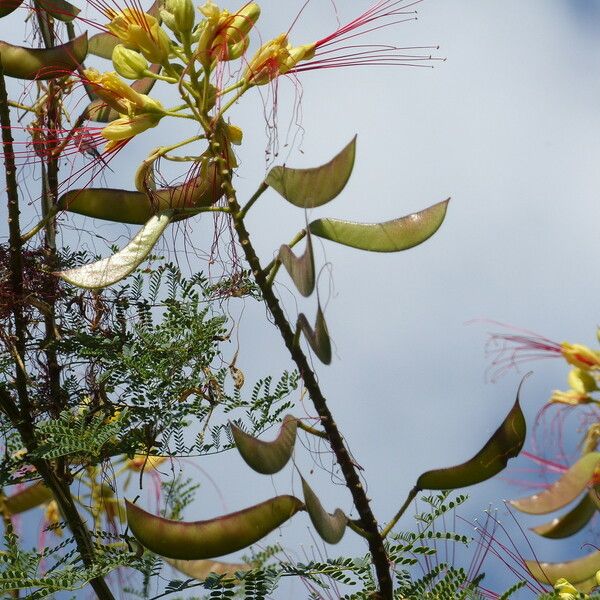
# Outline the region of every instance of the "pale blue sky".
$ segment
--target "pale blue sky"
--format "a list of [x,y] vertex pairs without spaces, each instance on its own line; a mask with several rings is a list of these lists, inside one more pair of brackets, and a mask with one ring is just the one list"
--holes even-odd
[[[357,164],[349,186],[336,201],[309,214],[375,222],[403,215],[452,196],[447,220],[435,238],[410,252],[388,255],[367,254],[326,243],[317,243],[318,264],[331,264],[331,276],[324,270],[319,288],[336,351],[331,367],[316,366],[332,410],[366,476],[374,510],[382,521],[392,516],[422,470],[461,462],[473,454],[497,427],[514,400],[520,374],[511,372],[494,385],[484,381],[488,361],[484,355],[487,324],[464,325],[473,318],[490,318],[535,330],[553,339],[595,343],[598,250],[596,218],[600,187],[600,68],[599,3],[586,0],[537,0],[521,1],[425,0],[419,7],[419,20],[381,32],[381,40],[404,45],[440,45],[439,56],[448,59],[431,69],[377,67],[302,73],[302,142],[281,153],[291,165],[315,165],[328,159],[358,132]],[[234,453],[202,464],[218,481],[232,511],[274,493],[300,492],[297,478],[289,470],[272,479],[248,472]],[[263,308],[248,302],[241,321],[239,365],[248,378],[290,367],[283,346],[267,322]],[[271,193],[262,197],[250,217],[251,234],[265,262],[304,224],[304,214]],[[240,152],[240,190],[248,197],[264,175],[266,141],[261,101],[257,93],[231,112],[233,120],[245,130],[245,143]],[[565,388],[566,369],[559,363],[533,364],[535,373],[524,388],[522,401],[530,422],[554,388]],[[314,2],[291,34],[295,44],[326,36],[335,26],[331,2]],[[468,491],[473,498],[461,514],[473,518],[488,504],[523,494],[499,478]],[[264,1],[260,32],[266,38],[287,30],[301,3]],[[313,545],[307,518],[301,515],[275,537],[298,558]],[[316,471],[309,480],[330,506],[351,507],[346,489],[332,484],[328,473]],[[280,132],[285,137],[290,119],[289,107],[298,97],[291,82],[282,82],[279,92]],[[164,141],[164,129],[128,147],[126,156],[133,162],[121,182],[124,186],[134,172],[139,148]],[[546,544],[539,557],[552,560],[571,558],[585,550],[555,542]],[[205,518],[221,510],[207,485],[198,499],[198,518]],[[283,274],[279,289],[289,314],[295,319],[297,298]],[[187,233],[197,246],[208,247],[210,228],[206,219]],[[370,3],[336,1],[341,21],[349,20]],[[338,551],[361,554],[366,549],[360,539],[348,532]],[[301,447],[296,458],[306,474],[312,465]],[[299,308],[313,315],[316,299],[298,301]],[[502,579],[503,569],[496,563],[489,580]],[[104,225],[99,231],[114,241],[115,230]],[[180,248],[186,243],[182,234],[175,236]],[[509,466],[530,466],[521,458]],[[413,525],[407,515],[399,526]]]

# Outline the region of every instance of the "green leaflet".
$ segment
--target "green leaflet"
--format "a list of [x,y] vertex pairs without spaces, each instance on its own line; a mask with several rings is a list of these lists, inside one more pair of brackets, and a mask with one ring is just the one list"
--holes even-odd
[[301,313],[298,315],[297,326],[303,333],[313,351],[322,362],[327,365],[331,363],[332,355],[331,344],[326,323],[319,303],[314,330],[310,325],[305,315]]
[[55,273],[66,281],[78,287],[89,289],[100,289],[114,284],[131,274],[146,258],[170,222],[173,211],[163,211],[150,219],[126,247],[112,256],[84,266]]
[[416,486],[418,489],[447,490],[465,487],[482,482],[494,476],[505,468],[509,459],[518,455],[523,445],[526,434],[526,423],[519,404],[519,393],[511,410],[504,421],[479,452],[472,458],[466,462],[456,466],[429,471],[423,474],[418,478]]
[[0,0],[0,17],[4,17],[11,13],[15,10],[22,4],[23,0]]
[[582,499],[571,511],[547,523],[531,528],[532,531],[541,536],[552,539],[562,539],[573,535],[582,529],[591,519],[596,511],[596,506],[588,493]]
[[0,40],[0,55],[5,75],[22,79],[39,79],[43,80],[63,76],[73,71],[86,58],[88,45],[87,32],[64,44],[52,48],[32,49],[13,45]]
[[332,514],[327,513],[322,506],[321,502],[305,480],[301,477],[305,506],[314,527],[317,532],[323,540],[330,544],[337,544],[342,538],[346,528],[347,518],[344,512],[339,508]]
[[404,217],[381,223],[368,224],[345,221],[334,219],[319,219],[310,223],[309,227],[311,232],[316,236],[348,246],[364,250],[378,252],[394,252],[409,249],[425,241],[435,233],[441,225],[446,215],[448,199],[421,211]]
[[63,22],[70,22],[74,20],[80,12],[78,8],[65,0],[36,0],[36,5],[37,5],[48,13],[53,17]]
[[356,141],[356,135],[345,148],[329,162],[321,166],[307,169],[294,169],[283,166],[275,166],[267,175],[265,182],[291,203],[302,208],[312,208],[324,205],[336,197],[344,188],[352,172],[355,157]]
[[11,514],[18,514],[29,510],[49,501],[53,498],[52,492],[47,488],[43,482],[39,481],[30,485],[10,496],[4,499],[4,508]]
[[295,256],[290,246],[285,244],[280,247],[278,258],[285,267],[298,290],[302,295],[306,297],[310,296],[314,289],[315,285],[315,272],[314,261],[310,231],[307,230],[307,239],[305,252],[299,257]]
[[510,501],[511,506],[522,512],[533,514],[545,514],[559,509],[571,502],[585,490],[600,461],[600,452],[592,452],[583,456],[562,475],[551,487],[533,495],[519,499]]
[[535,560],[526,560],[525,563],[527,568],[535,579],[540,582],[552,585],[560,578],[564,578],[577,587],[583,590],[583,586],[577,585],[583,583],[590,583],[591,578],[595,579],[595,574],[600,568],[600,551],[596,551],[592,553],[571,561],[559,563],[555,563],[539,562]]
[[281,495],[240,511],[205,521],[185,522],[169,520],[147,512],[126,500],[126,506],[128,525],[132,533],[143,546],[161,556],[169,558],[188,560],[207,559],[218,557],[243,549],[258,541],[290,518],[297,512],[304,509],[303,503],[293,496]]
[[288,415],[283,420],[280,431],[276,439],[270,442],[262,441],[246,433],[230,421],[229,425],[238,451],[246,463],[257,472],[264,474],[273,474],[279,472],[287,463],[291,457],[295,445],[297,426],[297,421],[295,417]]

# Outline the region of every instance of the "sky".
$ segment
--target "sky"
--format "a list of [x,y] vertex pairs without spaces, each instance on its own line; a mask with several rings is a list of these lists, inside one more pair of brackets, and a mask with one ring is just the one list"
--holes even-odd
[[[593,298],[599,298],[597,227],[594,220],[600,187],[600,67],[600,5],[590,0],[424,1],[418,5],[418,19],[377,33],[376,39],[404,46],[439,46],[433,68],[377,67],[315,71],[301,74],[298,81],[282,81],[278,95],[280,159],[291,166],[314,166],[326,161],[358,133],[356,166],[348,186],[334,202],[309,212],[308,219],[329,216],[373,223],[405,215],[451,196],[447,219],[438,233],[423,245],[400,254],[372,254],[317,241],[317,267],[326,265],[319,278],[319,292],[334,346],[332,365],[314,364],[329,405],[365,477],[374,512],[381,521],[391,518],[422,471],[463,462],[478,450],[498,426],[513,403],[521,376],[531,368],[534,372],[522,390],[522,404],[530,425],[554,388],[566,389],[566,367],[558,361],[531,363],[492,382],[485,350],[488,332],[500,330],[491,320],[533,330],[552,339],[594,344],[597,319]],[[290,368],[288,357],[262,306],[248,301],[231,309],[240,312],[238,365],[248,380]],[[227,510],[237,510],[275,493],[300,493],[298,477],[290,469],[272,478],[248,472],[234,453],[201,463],[225,495]],[[238,174],[240,198],[249,197],[266,173],[264,99],[257,92],[231,111],[231,120],[245,131]],[[261,198],[247,219],[252,238],[264,263],[304,225],[304,214],[270,191]],[[503,521],[511,521],[501,502],[528,493],[514,484],[533,465],[521,457],[511,462],[503,476],[468,490],[470,499],[459,514],[472,521],[489,505],[499,508]],[[330,511],[336,506],[351,511],[350,495],[300,446],[295,460]],[[302,43],[323,37],[337,27],[333,3],[313,0],[292,30],[291,42]],[[166,235],[165,253],[179,247],[182,263],[204,268],[189,252],[189,244],[207,249],[213,224],[203,219]],[[143,150],[181,132],[175,128],[152,131],[129,147],[111,184],[128,187]],[[302,3],[263,1],[259,31],[265,40],[288,29]],[[292,556],[312,555],[316,541],[303,514],[267,541],[283,542]],[[569,543],[531,541],[541,560],[565,560],[585,553],[588,535]],[[315,297],[300,300],[283,273],[276,287],[292,320],[298,310],[314,315]],[[208,484],[202,486],[194,519],[206,518],[224,510]],[[125,241],[125,229],[94,223],[95,231],[107,240],[82,240],[104,253],[108,243]],[[369,6],[369,2],[336,0],[338,17],[344,23]],[[499,560],[488,563],[489,587],[501,588],[510,581]],[[326,549],[329,554],[365,552],[362,541],[349,532],[339,547]],[[308,401],[299,399],[296,415],[314,414]],[[574,414],[566,423],[577,440],[578,417]],[[68,221],[75,229],[92,223],[77,217]],[[283,588],[277,598],[293,598],[297,590]],[[543,521],[517,517],[524,528]],[[411,528],[411,517],[407,513],[398,527]],[[531,432],[525,446],[532,451]],[[66,233],[71,242],[82,238]]]

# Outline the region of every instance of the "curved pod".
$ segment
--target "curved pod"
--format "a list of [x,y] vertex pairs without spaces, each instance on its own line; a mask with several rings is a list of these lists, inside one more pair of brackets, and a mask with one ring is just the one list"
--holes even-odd
[[[63,210],[105,220],[133,224],[144,224],[157,213],[170,209],[199,208],[211,206],[222,196],[221,179],[216,165],[209,165],[205,174],[201,174],[179,186],[157,190],[150,195],[142,192],[115,189],[97,188],[88,188],[72,190],[64,194],[59,200],[59,206]],[[173,217],[174,221],[189,218],[193,213]]]
[[344,512],[338,508],[331,514],[326,512],[317,496],[305,480],[301,477],[304,499],[307,511],[314,527],[317,532],[324,541],[330,544],[337,544],[342,538],[345,532],[347,522],[347,518]]
[[236,573],[250,570],[253,566],[243,563],[231,563],[204,559],[194,560],[165,559],[165,561],[175,569],[183,574],[196,580],[203,581],[212,573],[225,576],[226,579],[234,578]]
[[431,237],[440,227],[445,217],[449,198],[416,213],[381,223],[359,223],[329,218],[319,219],[310,223],[309,227],[311,232],[316,236],[348,246],[364,250],[376,252],[394,252],[406,250],[422,243]]
[[4,499],[4,508],[11,514],[17,514],[25,512],[46,502],[53,498],[51,491],[40,481],[39,481]]
[[531,528],[532,531],[543,537],[551,539],[562,539],[574,535],[586,526],[595,514],[597,509],[593,500],[588,493],[582,499],[574,508],[562,516],[558,517],[547,523]]
[[482,482],[494,476],[505,468],[509,459],[518,455],[524,443],[526,434],[526,423],[519,404],[519,393],[511,410],[501,425],[478,453],[466,462],[456,466],[429,471],[423,474],[418,478],[416,486],[419,490],[427,489],[438,490],[444,490],[462,488]]
[[335,198],[345,187],[352,172],[354,164],[356,147],[356,135],[347,146],[329,162],[318,167],[305,169],[296,169],[283,166],[275,166],[267,175],[265,182],[291,203],[301,208],[314,208],[325,204]]
[[122,250],[107,258],[80,267],[54,273],[75,286],[86,289],[100,289],[117,283],[132,273],[146,258],[153,248],[164,231],[171,221],[172,211],[163,211],[150,219],[130,242]]
[[15,10],[22,4],[23,0],[0,0],[0,18],[6,16],[11,13]]
[[87,55],[88,45],[87,32],[64,44],[52,48],[32,49],[13,45],[0,40],[0,55],[5,75],[17,78],[30,80],[37,79],[49,79],[62,76],[75,70]]
[[600,569],[600,551],[599,550],[574,560],[560,563],[553,563],[541,562],[534,560],[525,560],[525,565],[534,578],[541,583],[546,583],[553,585],[559,578],[564,578],[574,585],[579,588],[579,583],[586,582],[595,577],[596,572]]
[[169,520],[147,512],[126,500],[126,506],[128,525],[136,539],[146,548],[157,554],[168,558],[188,560],[207,559],[222,556],[247,547],[261,539],[286,521],[299,511],[304,509],[303,503],[298,499],[289,495],[281,495],[246,509],[210,520],[193,522],[182,522]]
[[591,452],[583,456],[573,465],[551,486],[537,494],[515,500],[510,501],[511,506],[522,512],[532,514],[545,514],[559,509],[570,503],[586,489],[594,473],[600,464],[600,452]]
[[287,463],[291,457],[295,444],[297,428],[297,419],[288,414],[284,419],[279,433],[276,439],[270,442],[260,440],[248,434],[231,422],[229,424],[238,451],[246,463],[253,469],[262,474],[273,474],[279,472]]

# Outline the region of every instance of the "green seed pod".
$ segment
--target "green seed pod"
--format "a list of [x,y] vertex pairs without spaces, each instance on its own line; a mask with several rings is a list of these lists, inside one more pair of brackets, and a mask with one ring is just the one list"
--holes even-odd
[[[147,187],[149,193],[107,188],[88,188],[71,190],[59,198],[60,209],[100,219],[123,223],[144,224],[156,213],[169,209],[191,209],[211,206],[224,194],[221,185],[222,178],[216,163],[212,163],[201,169],[198,175],[179,186],[152,191]],[[173,220],[180,220],[193,216],[193,211],[175,216]],[[138,180],[143,181],[143,175]]]
[[149,69],[149,65],[146,59],[139,53],[126,47],[119,43],[113,50],[112,55],[112,59],[113,65],[118,74],[127,79],[136,80],[142,79]]
[[31,80],[36,79],[44,80],[63,76],[75,70],[86,57],[88,49],[87,32],[62,45],[46,49],[32,49],[13,45],[0,40],[0,55],[5,75],[12,77]]
[[296,440],[297,422],[295,417],[288,415],[283,420],[280,432],[276,439],[270,442],[262,441],[246,433],[230,421],[229,425],[238,450],[245,462],[253,469],[262,474],[273,474],[279,472],[288,462],[292,454]]
[[206,521],[182,522],[165,519],[147,512],[126,500],[128,526],[135,537],[144,547],[161,556],[174,559],[193,560],[219,557],[245,548],[258,541],[289,519],[297,512],[304,509],[303,503],[298,499],[289,495],[281,495],[243,510]]
[[17,514],[25,512],[42,504],[53,498],[51,491],[40,481],[32,484],[20,491],[4,499],[4,507],[9,514]]

